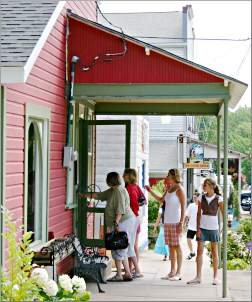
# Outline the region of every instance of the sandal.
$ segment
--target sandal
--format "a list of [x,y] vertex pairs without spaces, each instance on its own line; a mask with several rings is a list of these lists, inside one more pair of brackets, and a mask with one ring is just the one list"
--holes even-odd
[[169,278],[170,281],[180,281],[183,279],[179,276],[175,276],[177,275],[174,276]]
[[187,282],[188,285],[194,285],[202,283],[200,282],[202,281],[198,279],[194,279],[192,280]]
[[114,275],[114,276],[106,280],[109,282],[120,282],[124,281],[123,277],[119,277],[118,275]]
[[171,278],[175,276],[175,273],[174,275],[171,271],[169,274],[163,277],[160,278],[163,280],[169,280],[169,278]]
[[221,282],[217,279],[213,279],[212,285],[219,285],[220,283]]
[[129,281],[133,281],[133,278],[128,276],[125,276],[124,274],[122,282],[123,281],[128,282]]

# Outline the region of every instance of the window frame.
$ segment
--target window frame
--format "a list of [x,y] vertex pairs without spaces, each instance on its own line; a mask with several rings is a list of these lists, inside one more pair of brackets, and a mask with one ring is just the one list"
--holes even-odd
[[[28,231],[27,230],[27,222],[28,190],[28,152],[29,130],[31,123],[33,123],[36,129],[37,135],[39,135],[38,147],[41,158],[41,175],[36,175],[36,179],[38,177],[42,179],[36,180],[36,183],[40,183],[41,189],[39,192],[39,199],[41,202],[41,204],[35,204],[36,210],[39,206],[42,212],[41,214],[42,220],[39,225],[40,230],[41,234],[41,239],[33,241],[31,244],[32,247],[36,247],[48,241],[48,221],[49,187],[50,156],[50,130],[51,112],[50,108],[29,103],[26,104],[25,119],[25,141],[24,184],[24,232]],[[38,225],[35,225],[35,230],[37,229]],[[40,130],[39,123],[42,125]],[[36,217],[36,211],[35,214]]]

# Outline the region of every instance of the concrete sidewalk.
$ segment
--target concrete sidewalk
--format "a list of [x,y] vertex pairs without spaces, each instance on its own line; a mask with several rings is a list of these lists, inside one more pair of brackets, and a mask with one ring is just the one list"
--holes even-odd
[[[209,260],[207,256],[204,257],[203,274],[203,282],[199,285],[187,285],[186,282],[194,277],[196,268],[195,260],[184,260],[183,269],[182,281],[173,282],[168,280],[161,280],[160,278],[169,272],[170,265],[169,261],[164,262],[161,255],[154,254],[153,251],[148,251],[140,255],[140,264],[144,278],[135,280],[131,282],[119,282],[103,284],[101,286],[107,292],[99,294],[95,283],[87,283],[87,289],[91,292],[92,296],[91,301],[223,301],[221,300],[230,301],[234,300],[241,301],[250,301],[251,293],[250,280],[251,282],[250,273],[246,272],[231,272],[229,280],[229,285],[232,289],[228,294],[228,298],[222,300],[222,289],[221,285],[215,286],[211,285],[212,279],[212,269],[209,268]],[[184,251],[188,251],[185,245],[185,240],[183,240]],[[240,273],[244,276],[240,279]],[[222,277],[220,272],[220,279]]]

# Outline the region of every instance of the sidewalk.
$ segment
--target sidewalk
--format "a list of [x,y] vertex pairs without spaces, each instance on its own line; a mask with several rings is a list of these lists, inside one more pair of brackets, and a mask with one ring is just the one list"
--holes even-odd
[[[211,285],[212,279],[212,271],[209,270],[209,260],[206,255],[204,258],[203,273],[203,283],[199,285],[190,286],[185,283],[194,277],[196,267],[195,260],[184,260],[183,267],[183,277],[182,281],[172,282],[173,281],[161,280],[160,278],[169,272],[170,265],[169,261],[164,262],[161,255],[154,254],[152,251],[147,251],[140,256],[140,264],[144,278],[135,280],[131,282],[122,282],[102,284],[102,288],[107,292],[100,295],[97,290],[97,286],[93,283],[87,284],[87,289],[91,291],[92,296],[91,301],[223,301],[221,300],[228,301],[236,300],[243,301],[250,301],[251,293],[250,285],[251,281],[250,272],[232,272],[228,274],[229,286],[233,289],[228,293],[229,297],[226,299],[222,299],[222,285],[216,286]],[[184,239],[183,241],[183,247],[185,244]],[[222,277],[220,271],[220,278]]]

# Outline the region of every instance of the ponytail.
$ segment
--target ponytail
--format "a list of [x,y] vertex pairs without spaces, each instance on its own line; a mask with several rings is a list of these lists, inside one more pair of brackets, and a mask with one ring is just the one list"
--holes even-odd
[[222,194],[220,188],[214,179],[210,178],[206,178],[204,182],[206,182],[212,186],[215,194],[219,195],[220,197]]
[[214,189],[214,193],[220,196],[222,195],[220,188],[218,184],[216,184],[216,187]]

